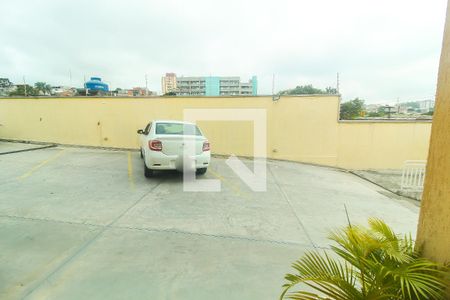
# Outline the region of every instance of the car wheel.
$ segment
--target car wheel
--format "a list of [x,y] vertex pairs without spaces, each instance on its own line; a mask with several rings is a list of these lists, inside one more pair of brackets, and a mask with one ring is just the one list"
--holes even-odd
[[146,178],[149,178],[153,177],[154,173],[154,171],[148,168],[147,167],[144,162],[144,174]]
[[143,158],[143,155],[142,148],[140,148],[140,157]]
[[202,175],[206,173],[207,169],[208,168],[200,168],[196,170],[196,174],[198,175]]

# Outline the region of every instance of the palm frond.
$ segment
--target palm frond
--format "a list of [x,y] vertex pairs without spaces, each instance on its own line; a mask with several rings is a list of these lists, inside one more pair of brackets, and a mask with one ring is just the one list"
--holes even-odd
[[325,251],[322,256],[320,252],[308,252],[300,259],[293,264],[293,268],[298,271],[298,274],[289,274],[284,278],[289,282],[283,286],[286,288],[282,295],[282,298],[292,286],[302,283],[318,291],[324,295],[336,300],[355,299],[362,299],[361,294],[355,286],[355,278],[353,274],[353,269],[347,264],[343,264],[330,257]]
[[386,223],[379,219],[375,218],[369,218],[368,223],[369,223],[369,227],[373,233],[379,234],[382,238],[389,241],[398,242],[399,240],[398,236],[394,233],[394,232]]
[[[280,298],[301,299],[307,300],[332,298],[336,300],[357,299],[409,299],[413,300],[426,299],[444,299],[446,284],[450,278],[450,270],[424,258],[414,248],[414,242],[410,235],[399,236],[385,223],[378,219],[373,218],[368,221],[369,225],[367,228],[352,224],[340,230],[332,232],[328,237],[337,244],[331,246],[331,250],[337,255],[339,259],[333,259],[325,252],[308,252],[293,264],[296,274],[287,274],[285,278],[287,280]],[[303,290],[287,293],[296,285],[309,287],[318,292],[317,294]]]
[[426,259],[421,258],[390,272],[390,276],[396,281],[400,283],[401,289],[400,288],[401,295],[405,298],[409,297],[409,299],[441,299],[446,286],[445,277],[445,272],[439,269],[438,265]]
[[304,291],[295,291],[297,292],[290,293],[288,296],[289,299],[298,300],[328,300],[331,298],[327,298],[321,297],[316,294]]

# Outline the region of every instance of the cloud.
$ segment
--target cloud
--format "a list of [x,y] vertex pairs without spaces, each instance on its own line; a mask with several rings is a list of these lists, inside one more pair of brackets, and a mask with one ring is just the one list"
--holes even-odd
[[73,84],[81,86],[84,77],[98,75],[114,87],[144,86],[147,73],[151,89],[160,91],[160,78],[166,72],[175,72],[179,75],[238,75],[245,81],[253,75],[259,76],[259,93],[268,95],[272,89],[272,74],[276,74],[276,89],[284,89],[303,84],[312,84],[321,88],[336,85],[336,72],[341,73],[341,89],[344,99],[359,97],[369,102],[380,102],[399,97],[405,100],[434,95],[444,22],[446,1],[392,1],[382,0],[375,2],[352,0],[333,1],[329,0],[225,1],[180,0],[152,1],[139,0],[119,1],[67,1],[45,0],[35,1],[15,0],[2,4],[3,13],[0,22],[0,77],[8,77],[15,82],[21,82],[24,75],[28,82],[45,81],[55,84]]

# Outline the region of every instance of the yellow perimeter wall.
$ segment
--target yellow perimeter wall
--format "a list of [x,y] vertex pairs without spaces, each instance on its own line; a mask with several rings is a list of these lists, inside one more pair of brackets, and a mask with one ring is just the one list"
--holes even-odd
[[[269,97],[260,97],[209,97],[195,98],[190,97],[120,98],[56,98],[0,99],[0,138],[5,139],[35,141],[79,145],[124,148],[138,148],[137,129],[142,128],[150,121],[156,119],[183,119],[183,108],[260,108],[267,110],[267,154],[269,158],[289,160],[337,167],[357,169],[373,169],[400,168],[405,160],[427,158],[431,122],[338,122],[339,100],[338,96],[311,96],[283,97],[275,102]],[[253,156],[253,126],[251,121],[228,122],[224,121],[199,121],[198,123],[210,141],[214,154],[234,154],[244,156]]]

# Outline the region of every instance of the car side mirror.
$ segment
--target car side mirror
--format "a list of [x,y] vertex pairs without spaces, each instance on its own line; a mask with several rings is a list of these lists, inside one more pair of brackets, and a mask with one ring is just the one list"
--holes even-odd
[[140,129],[136,131],[138,132],[136,133],[140,134],[144,134],[144,131],[141,129]]

